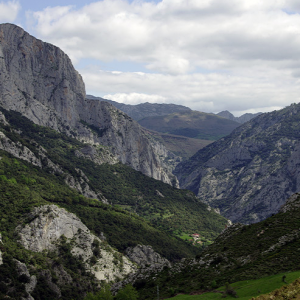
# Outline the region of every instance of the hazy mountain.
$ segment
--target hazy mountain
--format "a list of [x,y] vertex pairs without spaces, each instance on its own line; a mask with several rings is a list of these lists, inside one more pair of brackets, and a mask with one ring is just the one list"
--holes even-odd
[[240,124],[215,115],[196,111],[188,111],[186,112],[181,112],[170,114],[165,116],[149,117],[143,119],[139,121],[139,124],[148,129],[164,133],[179,135],[191,138],[195,138],[207,140],[216,140],[232,132],[235,128],[239,126]]
[[187,159],[194,155],[197,151],[203,148],[214,141],[201,139],[191,138],[183,136],[163,133],[150,130],[147,132],[154,137],[153,138],[157,140],[165,146],[166,148],[177,156],[177,161],[178,163],[183,160]]
[[294,104],[281,110],[262,114],[237,128],[229,135],[213,143],[197,152],[194,156],[178,165],[174,173],[179,177],[181,187],[191,189],[203,201],[220,210],[221,214],[235,222],[253,223],[262,220],[276,212],[290,195],[300,190],[300,174],[298,168],[300,161],[298,153],[300,149],[299,135],[300,113],[300,104]]
[[233,114],[226,110],[218,113],[216,114],[218,115],[225,118],[242,124],[246,122],[247,122],[253,118],[254,118],[259,115],[263,113],[260,112],[255,114],[249,113],[244,114],[239,117],[235,117]]

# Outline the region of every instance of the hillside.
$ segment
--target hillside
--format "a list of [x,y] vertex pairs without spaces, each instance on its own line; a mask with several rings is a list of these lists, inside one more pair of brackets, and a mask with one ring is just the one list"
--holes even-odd
[[148,133],[153,136],[153,138],[157,140],[162,144],[171,152],[178,156],[177,160],[175,162],[175,166],[182,160],[186,160],[192,156],[198,151],[214,141],[190,138],[183,136],[162,133],[149,130]]
[[180,112],[171,114],[164,116],[151,117],[147,117],[138,121],[139,124],[147,129],[165,133],[206,140],[216,140],[232,132],[239,124],[233,121],[231,121],[213,114],[209,114],[201,112],[193,111],[187,112]]
[[162,298],[170,297],[172,294],[183,293],[188,294],[194,291],[208,291],[215,287],[222,286],[227,282],[232,283],[243,280],[256,279],[266,276],[286,272],[299,270],[299,259],[298,250],[300,246],[299,234],[300,222],[300,194],[295,194],[282,209],[279,213],[261,222],[249,225],[235,224],[229,227],[218,237],[214,243],[206,248],[201,254],[197,255],[195,259],[190,260],[186,260],[168,269],[167,268],[157,275],[155,279],[147,282],[142,281],[138,281],[134,284],[140,289],[141,299],[150,299],[155,298],[157,285],[159,286]]
[[251,223],[260,221],[277,212],[280,207],[290,195],[300,190],[298,166],[300,162],[298,152],[300,148],[299,138],[300,104],[294,104],[281,110],[260,115],[239,127],[229,135],[203,148],[188,160],[179,164],[174,171],[180,182],[180,186],[191,190],[198,196],[200,200],[220,210],[221,214],[234,222]]
[[[2,130],[2,137],[0,148],[9,152],[15,156],[26,160],[51,172],[61,174],[64,182],[84,195],[90,198],[95,198],[103,202],[121,206],[133,213],[138,214],[168,231],[179,229],[183,231],[197,231],[206,232],[208,237],[216,236],[226,224],[226,220],[213,212],[208,211],[207,206],[198,202],[196,197],[190,192],[186,190],[180,190],[144,175],[127,166],[120,164],[96,164],[88,157],[81,154],[90,151],[87,145],[45,127],[40,127],[19,114],[15,112],[2,109],[4,119],[7,125],[0,123]],[[100,147],[100,152],[106,149]]]
[[[95,164],[92,160],[81,155],[83,149],[87,150],[88,145],[55,130],[35,124],[19,113],[1,108],[0,119],[0,224],[1,230],[0,261],[0,299],[5,293],[16,299],[25,296],[24,288],[35,299],[59,299],[76,299],[81,298],[89,291],[96,291],[100,278],[108,281],[124,277],[126,273],[134,271],[132,263],[123,255],[128,247],[139,245],[150,245],[157,254],[172,261],[176,261],[184,257],[192,257],[200,250],[174,235],[177,234],[199,232],[207,241],[212,239],[227,225],[227,220],[210,210],[206,205],[199,203],[194,195],[186,190],[179,190],[121,164]],[[47,231],[51,241],[39,240]],[[61,235],[74,222],[65,239]],[[61,209],[49,208],[50,204],[58,205]],[[68,216],[63,208],[77,216]],[[88,247],[89,251],[83,251],[81,247]]]

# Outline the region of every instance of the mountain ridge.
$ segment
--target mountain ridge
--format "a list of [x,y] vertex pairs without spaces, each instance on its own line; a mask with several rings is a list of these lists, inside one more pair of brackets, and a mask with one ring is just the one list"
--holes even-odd
[[230,120],[235,121],[242,124],[249,121],[253,118],[257,117],[259,115],[263,113],[259,112],[254,114],[250,113],[246,113],[238,117],[235,117],[232,113],[227,110],[226,111],[222,111],[216,114],[222,117],[226,118]]
[[96,100],[108,102],[119,109],[124,112],[132,118],[137,121],[146,117],[153,116],[161,116],[176,112],[190,111],[191,109],[182,105],[172,104],[173,103],[168,104],[162,103],[142,103],[135,105],[120,103],[115,101],[93,96],[91,95],[86,95],[86,98]]
[[293,104],[285,109],[268,113],[262,114],[237,128],[229,135],[211,144],[197,152],[193,157],[177,166],[174,173],[178,177],[181,187],[191,189],[203,201],[220,210],[221,214],[235,222],[253,223],[262,220],[276,212],[288,197],[300,189],[299,180],[299,174],[297,168],[299,161],[297,153],[300,149],[298,127],[300,116],[300,104]]

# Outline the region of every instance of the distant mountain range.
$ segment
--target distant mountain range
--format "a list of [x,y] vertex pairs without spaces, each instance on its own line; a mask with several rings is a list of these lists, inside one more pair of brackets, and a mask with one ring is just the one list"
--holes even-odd
[[[105,101],[111,104],[119,109],[137,121],[142,120],[143,118],[163,116],[175,113],[190,112],[193,110],[185,106],[174,104],[168,104],[148,103],[143,103],[135,105],[121,103],[111,100],[93,96],[94,95],[86,95],[87,99],[99,100],[100,101]],[[260,112],[255,114],[249,113],[244,114],[239,117],[235,117],[233,114],[226,110],[218,113],[216,115],[230,120],[239,123],[244,123],[261,114]]]
[[91,95],[86,95],[87,99],[99,100],[100,101],[105,101],[111,104],[125,113],[132,118],[137,121],[147,117],[151,117],[162,116],[178,112],[184,112],[191,111],[191,109],[182,105],[170,104],[144,103],[134,105],[119,103],[115,101],[93,96]]
[[195,138],[205,140],[211,140],[213,141],[225,136],[232,132],[234,129],[240,125],[239,123],[211,114],[195,111],[188,111],[184,112],[179,112],[166,115],[162,116],[151,117],[147,117],[137,122],[145,128],[159,132],[171,134],[179,135],[191,138]]
[[243,115],[239,117],[235,117],[233,114],[226,110],[218,113],[216,114],[218,115],[225,118],[242,124],[249,121],[253,118],[254,118],[259,115],[263,113],[260,112],[255,114],[249,113],[243,114]]

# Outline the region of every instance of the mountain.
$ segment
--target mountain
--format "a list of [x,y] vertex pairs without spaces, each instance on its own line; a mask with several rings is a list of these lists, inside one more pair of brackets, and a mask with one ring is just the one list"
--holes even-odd
[[180,105],[172,104],[168,104],[148,103],[148,102],[135,105],[131,105],[117,102],[99,97],[97,97],[90,95],[86,95],[86,98],[96,100],[108,102],[117,108],[124,112],[129,116],[135,120],[138,121],[146,117],[162,116],[178,112],[184,112],[191,111],[191,109],[187,107]]
[[243,114],[243,115],[239,117],[235,117],[233,114],[226,110],[226,111],[219,112],[217,115],[225,118],[242,124],[246,122],[247,122],[253,118],[254,118],[259,115],[263,113],[260,112],[255,114],[249,113]]
[[170,134],[166,134],[150,130],[148,132],[153,138],[157,140],[167,148],[170,152],[174,153],[177,157],[174,163],[175,166],[181,161],[189,158],[195,154],[198,150],[203,148],[213,142],[209,140],[205,140]]
[[197,152],[194,156],[178,165],[174,172],[180,182],[180,186],[191,190],[198,196],[200,200],[220,210],[221,214],[234,222],[251,223],[260,221],[276,213],[281,206],[290,195],[300,190],[300,176],[298,171],[300,162],[298,153],[300,149],[299,134],[300,104],[294,104],[281,110],[262,114],[237,128],[229,135],[211,144]]
[[[137,280],[133,283],[139,290],[142,299],[154,299],[157,294],[157,287],[159,285],[160,297],[165,299],[178,294],[200,294],[208,291],[212,291],[227,283],[233,283],[239,281],[262,278],[270,275],[284,273],[287,277],[289,272],[299,270],[299,257],[298,253],[300,245],[300,193],[293,195],[281,209],[279,213],[261,222],[249,225],[234,224],[223,231],[218,237],[213,244],[206,248],[193,259],[188,259],[176,264],[169,268],[165,268],[154,277],[147,280]],[[238,296],[240,291],[236,290]]]
[[[92,152],[97,153],[97,146],[100,144],[107,147],[109,154],[103,157],[104,161],[112,163],[119,161],[147,175],[171,184],[177,185],[176,178],[171,174],[172,166],[168,166],[167,157],[172,157],[171,153],[162,145],[153,140],[135,121],[122,112],[106,102],[90,99],[86,99],[84,83],[80,75],[74,68],[68,56],[55,46],[38,40],[27,33],[21,28],[12,24],[0,24],[0,105],[5,108],[17,111],[37,124],[50,127],[89,144],[93,148]],[[97,155],[103,156],[103,152]]]
[[238,122],[231,121],[213,114],[209,114],[201,112],[195,111],[189,111],[185,112],[180,112],[162,116],[151,117],[147,117],[138,121],[140,125],[150,130],[153,130],[159,132],[183,136],[191,138],[196,138],[206,140],[216,140],[232,132],[235,128],[239,126]]
[[[141,263],[156,269],[185,257],[192,257],[200,250],[178,237],[184,233],[200,232],[204,243],[211,242],[222,229],[228,224],[227,220],[202,203],[188,190],[180,190],[162,182],[149,177],[123,164],[98,164],[81,153],[89,153],[89,145],[47,127],[39,126],[17,112],[0,108],[0,251],[0,299],[8,295],[15,299],[82,299],[87,292],[97,291],[100,282],[119,280],[137,271],[136,262],[141,255],[147,257]],[[105,152],[105,147],[99,147],[99,152]]]
[[95,292],[106,282],[118,281],[142,268],[157,271],[183,258],[194,256],[203,246],[196,247],[189,242],[184,240],[188,234],[199,233],[202,245],[209,244],[229,222],[204,203],[199,202],[191,191],[174,188],[170,183],[176,186],[176,178],[171,176],[162,161],[171,160],[175,157],[128,116],[108,103],[85,98],[84,85],[80,76],[74,69],[68,57],[55,46],[39,41],[15,25],[3,23],[0,27],[0,234],[0,298],[27,299],[83,299],[88,292]]

